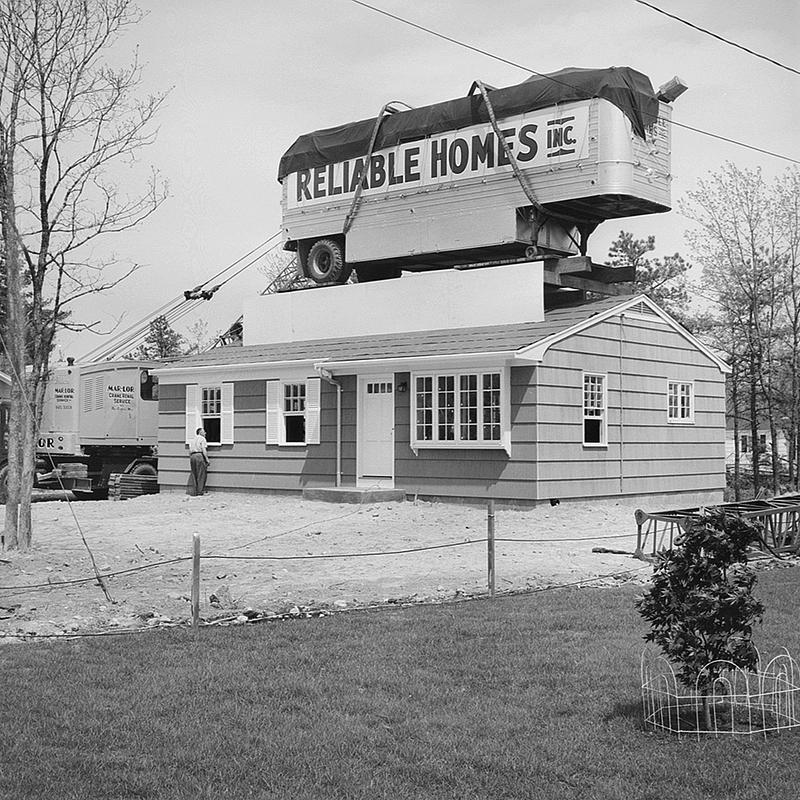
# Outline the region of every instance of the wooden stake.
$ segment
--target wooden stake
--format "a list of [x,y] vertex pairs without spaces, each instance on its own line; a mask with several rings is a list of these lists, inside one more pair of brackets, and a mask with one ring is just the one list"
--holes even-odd
[[195,629],[199,628],[200,605],[200,538],[197,532],[193,536],[192,582],[191,590],[192,624]]
[[495,522],[494,499],[488,500],[487,519],[487,535],[488,579],[488,588],[490,596],[494,596],[495,592]]

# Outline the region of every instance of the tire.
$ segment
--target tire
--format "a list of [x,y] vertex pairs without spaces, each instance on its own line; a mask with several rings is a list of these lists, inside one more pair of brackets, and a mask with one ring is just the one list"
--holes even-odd
[[346,283],[350,276],[352,269],[345,261],[343,247],[339,242],[333,239],[319,239],[310,247],[305,263],[305,270],[308,277],[317,284],[341,284]]
[[128,474],[133,475],[157,477],[157,470],[153,465],[145,463],[140,463],[133,467]]

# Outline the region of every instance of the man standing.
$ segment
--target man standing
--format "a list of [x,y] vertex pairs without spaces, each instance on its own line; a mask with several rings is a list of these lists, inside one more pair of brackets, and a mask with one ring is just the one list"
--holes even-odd
[[201,427],[196,429],[196,436],[190,445],[189,449],[190,455],[190,472],[189,481],[187,487],[187,494],[191,496],[203,495],[205,491],[207,471],[209,463],[209,459],[207,453],[207,442],[204,429]]

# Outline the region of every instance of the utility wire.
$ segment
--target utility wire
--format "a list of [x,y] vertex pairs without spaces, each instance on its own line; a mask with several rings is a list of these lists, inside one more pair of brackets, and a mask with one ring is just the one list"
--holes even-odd
[[800,71],[794,68],[769,57],[759,53],[713,32],[688,21],[678,16],[668,12],[644,0],[634,0],[634,1],[676,21],[725,43],[742,50],[749,54],[767,61],[779,67],[794,73],[800,76]]
[[[348,0],[353,3],[444,40],[511,66],[515,67],[574,90],[575,87],[563,81],[537,71],[529,67],[502,57],[439,32],[421,25],[360,0]],[[671,124],[691,130],[697,133],[728,142],[735,145],[794,163],[800,163],[800,160],[781,154],[765,150],[746,143],[686,125],[682,125],[670,119]]]

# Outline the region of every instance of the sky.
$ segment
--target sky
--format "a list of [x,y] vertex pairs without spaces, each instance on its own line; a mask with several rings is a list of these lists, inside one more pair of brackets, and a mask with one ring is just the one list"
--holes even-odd
[[[400,100],[417,107],[465,95],[475,78],[497,87],[520,83],[530,73],[395,21],[348,0],[140,0],[144,20],[126,31],[108,56],[122,63],[137,49],[144,66],[141,94],[170,92],[157,118],[158,139],[118,172],[121,185],[136,187],[154,166],[168,182],[169,198],[141,227],[106,240],[102,250],[140,268],[118,288],[75,306],[74,317],[106,331],[124,328],[226,267],[281,229],[280,190],[276,177],[280,157],[300,134],[374,116],[387,100]],[[568,67],[630,66],[649,76],[655,88],[677,74],[690,89],[674,102],[674,121],[800,160],[800,76],[690,28],[632,0],[496,0],[371,0],[372,5],[541,73]],[[623,228],[639,237],[655,234],[658,256],[678,252],[692,260],[684,235],[690,223],[677,211],[677,201],[728,160],[743,168],[761,168],[769,180],[785,171],[790,162],[672,126],[673,211],[667,213],[606,222],[591,236],[588,253],[599,263],[606,259],[609,246]],[[800,5],[794,0],[771,0],[758,4],[736,0],[655,0],[654,5],[793,68],[800,69]],[[267,281],[254,265],[222,288],[213,299],[175,325],[181,332],[202,316],[212,333],[226,329],[241,313],[244,299],[264,289]],[[104,341],[100,335],[64,333],[59,340],[63,355],[81,356]]]

